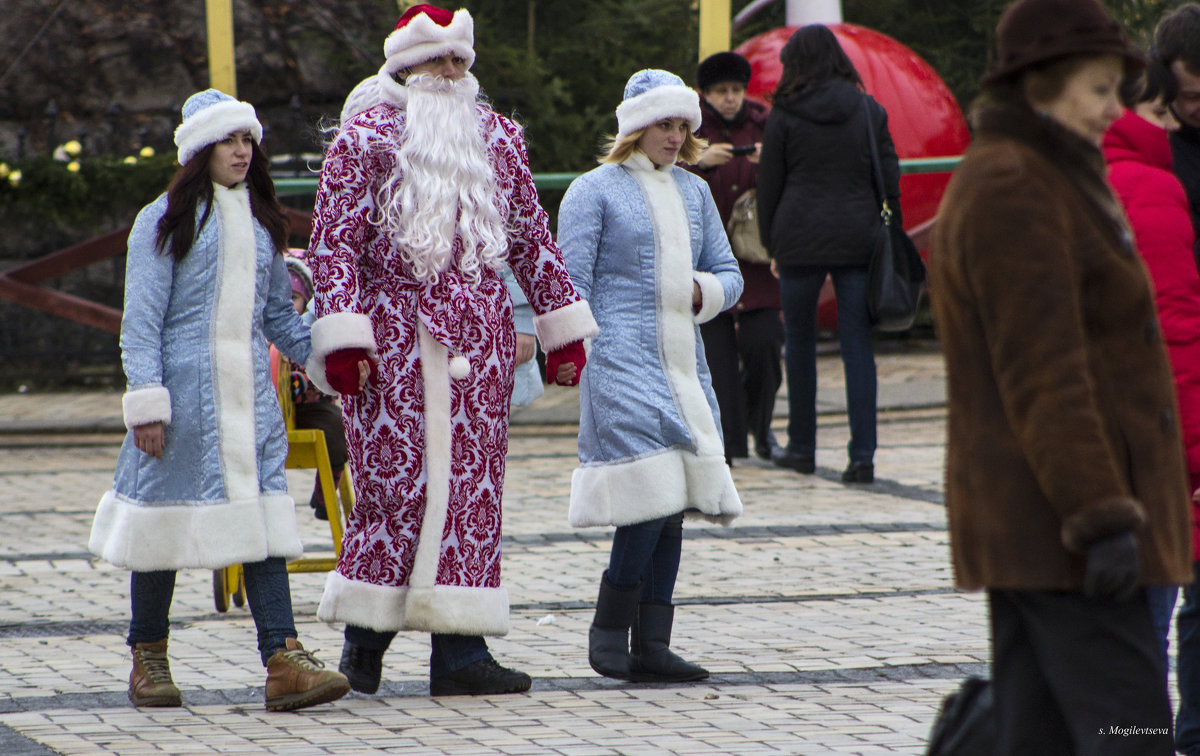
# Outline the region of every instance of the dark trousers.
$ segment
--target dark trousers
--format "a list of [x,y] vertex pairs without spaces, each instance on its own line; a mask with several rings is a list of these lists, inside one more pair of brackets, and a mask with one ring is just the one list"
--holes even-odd
[[1176,720],[1176,743],[1178,751],[1189,756],[1200,756],[1200,562],[1193,562],[1193,582],[1183,588],[1183,601],[1176,619],[1177,679],[1179,698],[1179,708]]
[[[247,600],[256,626],[259,652],[264,666],[274,653],[285,648],[285,639],[297,637],[291,601],[289,580],[284,558],[272,557],[260,562],[243,564]],[[140,643],[154,642],[167,638],[169,630],[169,612],[176,580],[176,572],[172,570],[133,572],[131,578],[131,594],[132,616],[127,642],[131,646]]]
[[700,327],[712,384],[719,406],[726,458],[748,457],[747,432],[762,442],[766,438],[774,412],[775,399],[783,379],[781,359],[783,340],[783,328],[778,308],[763,308],[737,313],[724,312]]
[[1168,756],[1174,753],[1165,673],[1144,590],[1125,602],[1087,598],[1080,593],[1068,592],[992,590],[988,593],[992,628],[993,660],[992,666],[997,730],[997,755],[1008,756]]
[[315,429],[323,431],[332,470],[335,476],[340,475],[347,461],[347,448],[341,407],[333,401],[303,403],[295,405],[295,427],[299,429]]
[[683,513],[645,522],[617,527],[615,531],[607,576],[613,586],[620,589],[629,589],[642,582],[641,601],[671,603],[681,557]]
[[877,376],[872,341],[872,330],[866,305],[867,269],[864,265],[790,268],[780,281],[785,330],[785,351],[789,402],[788,449],[803,457],[814,458],[816,449],[816,364],[817,318],[819,296],[827,274],[832,278],[836,294],[839,344],[845,373],[847,406],[851,435],[848,451],[850,462],[872,463],[876,445]]
[[[463,668],[477,661],[491,658],[485,639],[480,636],[472,636],[453,634],[431,634],[430,678],[436,678]],[[385,652],[397,633],[389,631],[379,631],[347,624],[344,631],[345,640],[353,645]]]

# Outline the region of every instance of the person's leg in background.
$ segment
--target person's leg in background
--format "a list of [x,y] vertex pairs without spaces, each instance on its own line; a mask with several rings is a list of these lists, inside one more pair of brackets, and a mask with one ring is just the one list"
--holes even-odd
[[742,390],[745,401],[747,425],[754,440],[756,456],[768,460],[779,453],[777,441],[771,428],[776,396],[783,379],[782,363],[783,329],[780,310],[776,308],[762,308],[740,313],[737,317],[737,347],[742,366]]
[[1175,724],[1175,743],[1178,752],[1190,756],[1200,756],[1200,561],[1193,563],[1193,582],[1183,588],[1183,600],[1176,618],[1176,666],[1179,706]]
[[778,465],[808,474],[815,471],[816,435],[816,377],[817,310],[820,292],[827,275],[825,268],[787,269],[785,276],[779,280],[783,307],[789,411],[787,447],[774,461]]
[[874,478],[873,456],[876,450],[877,377],[872,338],[872,330],[866,302],[868,276],[866,266],[834,268],[831,272],[836,294],[838,318],[838,335],[845,374],[847,407],[851,436],[848,448],[849,463],[842,477],[843,482],[870,483]]
[[[297,428],[317,429],[323,431],[333,476],[333,484],[336,490],[347,460],[347,450],[341,408],[335,401],[321,401],[319,402],[307,402],[295,405],[295,424]],[[316,518],[322,520],[328,519],[323,494],[318,476],[314,482],[314,487],[309,504]]]
[[713,389],[717,399],[727,465],[734,458],[748,457],[746,417],[740,382],[737,341],[734,318],[730,313],[724,312],[700,326],[701,334]]

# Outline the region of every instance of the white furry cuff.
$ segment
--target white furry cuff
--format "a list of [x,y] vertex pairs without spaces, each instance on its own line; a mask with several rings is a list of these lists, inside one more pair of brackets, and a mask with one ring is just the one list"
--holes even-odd
[[127,429],[132,429],[137,426],[158,422],[170,424],[172,417],[170,391],[162,386],[149,386],[128,391],[124,395],[122,399],[124,422]]
[[586,300],[580,300],[571,304],[535,317],[533,320],[535,331],[543,350],[548,353],[571,343],[597,335],[599,329]]
[[693,318],[694,323],[699,324],[707,322],[726,309],[724,288],[717,277],[711,273],[699,271],[693,271],[693,279],[699,284],[702,298],[700,311],[696,313]]
[[323,393],[336,396],[338,392],[327,384],[325,374],[325,362],[328,355],[339,350],[357,348],[366,350],[372,358],[376,356],[376,348],[371,321],[367,316],[351,312],[341,312],[330,314],[320,318],[313,324],[311,332],[312,346],[312,353],[305,366],[308,377]]

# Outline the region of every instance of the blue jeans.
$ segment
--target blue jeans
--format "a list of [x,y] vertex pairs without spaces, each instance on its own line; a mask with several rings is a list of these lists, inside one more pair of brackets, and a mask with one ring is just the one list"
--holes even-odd
[[1183,603],[1176,618],[1177,660],[1177,682],[1179,697],[1179,707],[1175,724],[1175,741],[1177,752],[1194,756],[1200,755],[1200,562],[1194,562],[1193,567],[1193,582],[1183,588]]
[[1161,643],[1163,670],[1169,669],[1168,651],[1169,647],[1169,634],[1171,621],[1178,596],[1178,587],[1173,585],[1146,586],[1146,594],[1156,635]]
[[[264,667],[274,653],[285,648],[286,638],[296,638],[288,575],[284,558],[272,557],[262,561],[243,565],[247,598],[258,633],[258,646]],[[167,638],[169,633],[169,612],[176,580],[176,572],[172,570],[133,572],[131,576],[131,593],[132,615],[127,643],[131,646],[138,643],[155,642]]]
[[846,382],[846,396],[851,435],[848,450],[850,462],[872,463],[877,442],[876,431],[877,378],[872,342],[872,330],[866,305],[867,271],[866,266],[816,266],[788,269],[780,280],[785,332],[785,356],[789,401],[788,450],[799,456],[814,458],[816,449],[816,403],[817,381],[816,366],[817,316],[819,296],[827,274],[832,277],[837,301],[838,335]]
[[[492,658],[484,637],[453,634],[431,634],[430,678],[436,678],[463,668],[477,661]],[[347,624],[344,631],[345,640],[354,645],[380,651],[386,651],[397,632],[390,631],[379,631]]]
[[615,532],[607,575],[608,580],[615,588],[627,590],[642,582],[641,602],[653,601],[670,604],[681,558],[683,513],[678,513],[661,519],[618,527]]

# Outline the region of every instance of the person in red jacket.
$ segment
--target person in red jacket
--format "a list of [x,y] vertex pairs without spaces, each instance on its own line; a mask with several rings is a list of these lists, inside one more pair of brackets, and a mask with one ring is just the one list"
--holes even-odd
[[[743,295],[733,307],[700,326],[701,334],[719,408],[727,461],[748,456],[747,432],[753,436],[756,456],[768,461],[781,450],[770,427],[776,397],[782,382],[781,350],[783,341],[779,284],[767,264],[738,260],[745,284]],[[744,98],[752,72],[749,61],[735,52],[719,52],[707,58],[698,65],[696,78],[701,97],[701,126],[696,134],[710,143],[694,166],[685,166],[707,181],[724,225],[728,227],[732,209],[740,194],[756,187],[759,150],[768,112],[766,106]]]
[[[1192,254],[1195,236],[1185,189],[1172,170],[1170,133],[1180,128],[1171,107],[1179,88],[1174,76],[1161,62],[1154,60],[1124,99],[1135,102],[1109,129],[1102,144],[1111,182],[1125,210],[1135,236],[1136,245],[1152,278],[1161,331],[1146,337],[1165,340],[1174,377],[1191,491],[1200,489],[1200,279]],[[1182,754],[1200,754],[1200,609],[1199,582],[1184,588],[1184,603],[1177,620],[1179,712],[1176,727],[1176,747]],[[1178,590],[1173,586],[1151,586],[1148,592],[1153,620],[1162,640],[1165,663],[1167,638]],[[1193,502],[1193,554],[1200,553],[1200,532],[1197,528],[1197,505]],[[1193,567],[1200,580],[1200,564]]]

